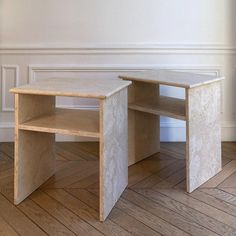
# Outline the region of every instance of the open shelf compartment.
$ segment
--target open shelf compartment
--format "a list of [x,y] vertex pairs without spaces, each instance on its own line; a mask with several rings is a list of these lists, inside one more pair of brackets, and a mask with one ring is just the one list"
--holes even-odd
[[73,109],[69,109],[55,108],[55,112],[47,114],[34,118],[19,125],[18,129],[23,130],[34,131],[52,133],[64,134],[82,136],[99,138],[99,111],[83,110]]
[[157,115],[166,116],[173,118],[182,120],[186,120],[186,109],[185,100],[183,99],[175,98],[164,96],[158,96],[160,97],[156,100],[157,99],[150,100],[152,99],[140,100],[136,101],[129,104],[129,109],[148,113]]

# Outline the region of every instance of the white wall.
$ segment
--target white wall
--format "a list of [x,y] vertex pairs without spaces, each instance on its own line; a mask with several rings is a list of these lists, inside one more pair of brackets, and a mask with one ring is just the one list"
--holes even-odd
[[[222,85],[222,136],[224,140],[236,140],[236,97],[235,93],[236,85],[236,34],[234,14],[236,10],[236,0],[180,0],[176,1],[170,0],[70,0],[0,0],[0,52],[1,80],[0,89],[1,93],[0,102],[0,141],[6,141],[13,140],[13,97],[8,92],[9,88],[19,84],[54,76],[71,77],[105,77],[112,78],[123,72],[154,68],[162,68],[218,75],[223,75],[227,78]],[[163,118],[161,123],[162,129],[162,140],[183,141],[185,137],[184,123],[173,119]],[[97,106],[96,102],[84,100],[78,102],[74,100],[60,100],[59,104],[93,109]],[[182,91],[174,90],[177,96],[182,96]],[[169,93],[169,90],[163,89],[163,93]]]

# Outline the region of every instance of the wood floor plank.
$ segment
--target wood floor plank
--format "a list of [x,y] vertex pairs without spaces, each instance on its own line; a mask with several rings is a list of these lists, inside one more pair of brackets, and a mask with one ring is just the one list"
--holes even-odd
[[43,186],[43,187],[48,188],[57,188],[68,187],[66,186],[77,182],[80,178],[81,180],[80,175],[86,174],[87,173],[86,170],[89,172],[91,168],[98,168],[98,163],[96,162],[90,161],[92,162],[84,161],[69,161],[68,164],[57,170],[56,171],[53,177],[48,180]]
[[[194,216],[193,220],[195,218],[201,221],[201,224],[200,222],[198,223],[202,225],[207,228],[208,228],[217,233],[221,235],[236,235],[236,229],[235,229],[231,226],[232,224],[235,220],[231,215],[226,214],[226,213],[215,208],[201,201],[197,200],[184,192],[184,191],[176,189],[159,189],[158,192],[166,196],[167,197],[171,198],[172,202],[174,201],[178,206],[184,208],[185,206],[188,213],[188,214],[192,214]],[[155,193],[151,193],[151,197],[153,197],[153,199],[157,199]],[[163,196],[162,199],[164,198]]]
[[[34,202],[28,198],[16,207],[26,215],[29,219],[46,232],[51,235],[76,235],[68,228],[67,228],[53,217],[40,207]],[[2,194],[13,204],[14,201],[13,196],[13,188],[10,188],[5,191]]]
[[75,183],[96,173],[98,173],[98,164],[97,162],[95,163],[89,163],[91,164],[90,166],[86,165],[83,165],[83,168],[79,169],[78,170],[75,174],[73,171],[70,175],[63,177],[65,178],[59,179],[53,183],[50,184],[45,187],[50,188],[65,188]]
[[200,187],[203,188],[212,188],[216,187],[221,183],[228,177],[233,173],[236,171],[236,160],[232,160],[232,161],[228,163],[228,164],[224,166],[221,172],[220,172],[215,176],[208,181]]
[[147,210],[153,214],[159,217],[182,230],[192,235],[202,235],[208,236],[213,235],[217,235],[217,234],[196,223],[169,209],[156,202],[153,201],[148,198],[141,195],[134,191],[128,190],[126,190],[123,195],[123,199],[124,198],[141,207]]
[[163,152],[155,154],[129,168],[129,187],[124,193],[104,223],[98,222],[98,190],[99,186],[98,167],[99,146],[98,142],[70,143],[56,143],[56,174],[17,207],[13,203],[13,186],[14,143],[0,143],[0,236],[31,235],[35,236],[40,235],[126,235],[194,235],[199,236],[222,235],[236,235],[236,142],[222,143],[223,157],[223,171],[210,180],[207,184],[188,195],[185,191],[186,186],[185,179],[185,143],[165,143],[161,145]]
[[231,161],[232,161],[232,159],[224,158],[222,158],[222,167],[223,167]]
[[152,187],[153,189],[166,188],[171,188],[173,187],[185,179],[186,175],[185,174],[185,168],[181,168],[183,169],[180,169],[175,172],[167,178],[164,180],[163,180],[156,184]]
[[228,188],[236,188],[236,170],[232,175],[228,176],[224,181],[220,183],[217,187]]
[[86,152],[93,154],[93,155],[98,157],[99,155],[99,142],[81,142],[79,143],[80,149],[81,149],[85,151]]
[[112,235],[131,235],[131,234],[113,222],[108,218],[105,222],[99,222],[98,219],[98,212],[93,209],[78,199],[74,197],[67,192],[61,189],[46,189],[45,192],[63,205],[71,211],[90,224],[98,230],[104,234],[109,236]]
[[[223,235],[234,235],[236,230],[229,226],[224,224],[217,220],[199,211],[194,208],[194,203],[193,201],[184,199],[183,201],[178,198],[176,199],[171,198],[167,194],[165,195],[161,193],[162,191],[165,193],[170,190],[168,189],[162,189],[158,192],[153,190],[145,189],[141,189],[137,190],[134,190],[137,192],[148,198],[153,201],[156,202],[169,209],[196,223],[218,234]],[[174,190],[175,192],[180,190]],[[171,191],[173,191],[172,188]]]
[[135,218],[156,231],[163,235],[167,235],[171,236],[175,235],[175,236],[179,235],[183,236],[185,235],[189,235],[189,234],[181,230],[149,212],[127,200],[123,198],[121,198],[117,203],[117,208],[121,210],[127,214]]
[[165,179],[167,178],[179,170],[184,168],[185,166],[185,161],[183,160],[175,160],[175,161],[166,167],[160,170],[157,174],[160,178]]
[[15,230],[1,217],[0,218],[0,235],[3,236],[16,236],[20,234],[17,234]]
[[35,223],[39,226],[46,232],[50,235],[54,235],[57,236],[61,235],[66,235],[70,236],[75,235],[69,228],[67,228],[44,210],[36,204],[31,200],[27,199],[17,207]]
[[32,235],[36,236],[47,235],[46,233],[35,224],[27,217],[16,207],[12,204],[4,197],[0,194],[0,209],[1,209],[0,213],[0,217],[2,217],[18,234],[23,235]]
[[[171,143],[162,142],[160,148],[161,146],[161,152],[166,154],[174,158],[181,159],[185,159],[185,156],[184,151],[177,148]],[[186,143],[181,143],[182,147],[182,150],[185,144]]]
[[[98,160],[98,156],[94,156],[94,155],[84,151],[79,148],[79,143],[69,142],[60,142],[62,143],[57,143],[57,147],[61,148],[65,151],[69,152],[71,155],[66,157],[69,160],[76,160],[81,159],[90,161],[94,160]],[[71,159],[72,158],[74,159]]]
[[[207,194],[200,191],[195,191],[191,196],[198,200],[207,204],[212,207],[207,207],[209,211],[208,210],[208,214],[210,214],[213,216],[214,213],[217,213],[217,216],[214,216],[214,218],[226,224],[227,224],[236,229],[236,213],[235,211],[236,207],[226,202],[221,201],[218,199],[212,196]],[[223,217],[223,221],[221,220]]]
[[[119,225],[127,231],[133,235],[146,236],[144,235],[149,236],[160,235],[159,233],[153,230],[152,229],[141,222],[137,220],[133,217],[126,214],[122,211],[120,210],[116,207],[114,207],[110,215],[109,214],[109,219]],[[68,192],[88,205],[96,210],[98,210],[98,196],[84,189],[67,189]]]
[[3,152],[2,152],[0,148],[0,161],[13,161],[13,159],[11,158]]
[[69,161],[72,160],[80,161],[84,160],[84,159],[75,154],[70,152],[70,151],[64,149],[57,144],[55,148],[55,152],[60,155],[65,159]]
[[[219,200],[221,204],[222,203],[228,203],[234,206],[236,206],[236,199],[235,195],[229,193],[229,192],[218,189],[201,189],[201,192],[207,193],[207,194],[212,196]],[[235,207],[231,210],[233,210],[233,214],[231,215],[236,215],[236,209]],[[222,208],[225,209],[225,207]]]
[[154,174],[152,175],[151,175],[137,183],[132,186],[129,187],[133,189],[138,188],[151,188],[162,181],[164,181],[157,175],[159,174]]
[[0,151],[6,154],[9,158],[13,159],[14,157],[14,145],[13,143],[5,142],[6,143],[1,143],[0,147]]
[[232,188],[228,187],[227,188],[223,187],[217,187],[220,189],[235,196],[236,196],[236,188]]
[[236,159],[236,151],[235,142],[225,142],[224,144],[223,142],[222,149],[223,158],[234,159]]
[[156,160],[151,159],[147,159],[144,161],[139,162],[134,165],[130,166],[129,171],[129,175],[128,179],[129,184],[128,185],[129,187],[134,185],[146,178],[156,173],[170,164],[174,162],[174,160],[162,160],[154,159]]
[[99,173],[98,171],[93,174],[89,175],[89,176],[82,179],[72,184],[67,186],[67,188],[87,188],[92,185],[98,183],[99,179]]
[[91,149],[95,146],[90,145],[90,148],[89,149],[85,149],[83,145],[82,146],[83,142],[72,142],[72,146],[76,153],[78,153],[83,156],[83,159],[89,161],[96,160],[94,161],[98,160],[99,157],[99,142],[97,142],[96,149],[98,146],[98,151]]
[[66,208],[60,203],[41,191],[35,191],[30,197],[31,201],[32,200],[51,215],[77,235],[86,235],[91,236],[89,235],[94,235],[98,236],[103,234],[90,225],[75,214]]

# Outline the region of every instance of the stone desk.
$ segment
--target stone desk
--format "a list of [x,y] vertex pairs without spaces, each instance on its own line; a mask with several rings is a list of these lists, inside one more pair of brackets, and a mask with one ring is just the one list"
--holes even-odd
[[[129,164],[132,164],[160,151],[160,123],[159,116],[166,116],[186,121],[186,178],[187,192],[191,192],[216,174],[221,170],[221,98],[220,84],[222,79],[214,76],[203,75],[163,70],[150,70],[119,76],[125,80],[130,80],[133,82],[129,89]],[[185,91],[185,99],[181,99],[159,95],[159,85],[165,85],[183,88]]]
[[[15,93],[15,166],[14,201],[17,205],[55,173],[55,155],[54,151],[55,133],[92,137],[98,138],[100,143],[99,171],[99,217],[101,221],[105,220],[109,213],[127,185],[128,181],[128,145],[127,92],[127,87],[131,82],[118,79],[48,79],[12,89],[11,92]],[[84,98],[91,98],[99,100],[99,111],[64,109],[55,108],[55,96],[64,96]]]

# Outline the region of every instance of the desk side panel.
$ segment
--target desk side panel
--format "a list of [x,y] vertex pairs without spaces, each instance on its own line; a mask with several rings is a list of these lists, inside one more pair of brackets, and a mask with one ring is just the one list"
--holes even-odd
[[[139,161],[148,157],[160,151],[160,116],[158,115],[151,114],[144,112],[136,111],[129,109],[128,117],[129,125],[128,130],[129,130],[128,134],[129,140],[129,165],[135,164]],[[138,101],[149,100],[158,101],[159,97],[159,84],[153,84],[142,82],[134,81],[128,90],[129,92],[129,103],[134,103],[132,102]]]
[[221,123],[220,112],[221,108],[220,103],[221,99],[220,82],[216,82],[214,83],[187,90],[187,158],[186,162],[187,178],[187,191],[191,192],[216,174],[221,170]]
[[126,88],[106,99],[100,101],[100,134],[101,132],[100,141],[100,220],[104,221],[112,209],[124,190],[128,184],[128,123],[127,92],[127,88]]
[[43,96],[45,97],[38,96],[20,95],[16,94],[15,97],[15,161],[14,184],[14,200],[15,204],[19,204],[22,201],[42,184],[50,177],[53,175],[54,171],[55,164],[54,149],[55,135],[46,133],[28,131],[18,130],[19,123],[23,122],[29,119],[45,113],[52,112],[54,108],[55,102],[55,98],[51,97]]

